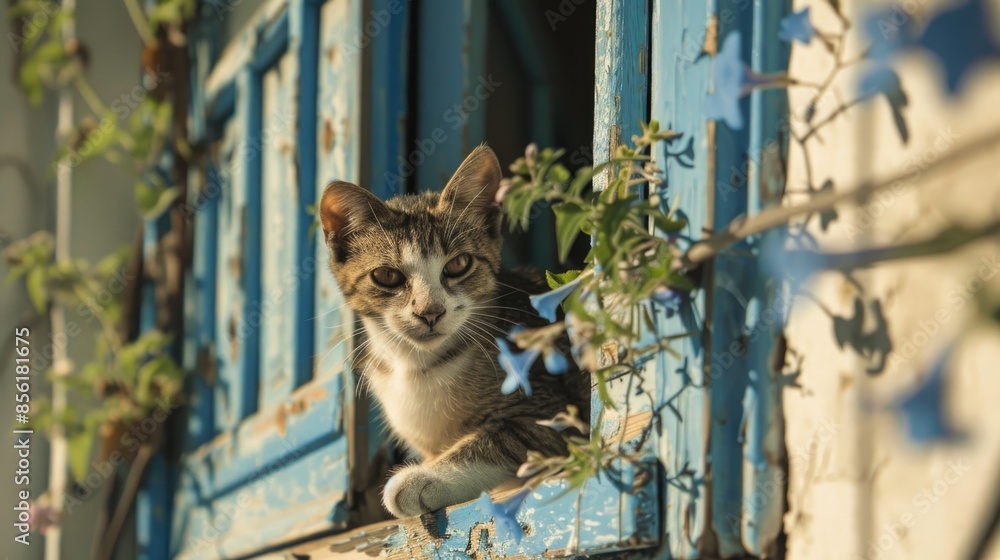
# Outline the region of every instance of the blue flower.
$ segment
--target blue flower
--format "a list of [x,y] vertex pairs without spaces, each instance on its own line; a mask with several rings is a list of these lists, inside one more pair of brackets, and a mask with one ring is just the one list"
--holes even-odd
[[512,540],[516,543],[520,543],[525,534],[522,527],[515,517],[517,513],[527,496],[531,494],[531,489],[525,489],[510,497],[506,502],[494,503],[487,493],[483,492],[475,504],[478,509],[493,518],[495,533],[496,537],[502,541]]
[[667,319],[672,317],[678,313],[683,300],[683,295],[679,292],[663,286],[660,286],[654,290],[650,297],[652,301],[664,307]]
[[778,38],[783,41],[791,43],[794,39],[808,45],[811,41],[812,36],[815,35],[815,30],[809,18],[809,9],[808,7],[798,12],[794,13],[787,16],[781,20]]
[[564,373],[568,368],[568,363],[565,357],[557,350],[552,349],[544,354],[544,363],[547,371],[552,374],[556,375]]
[[915,391],[897,404],[898,410],[902,414],[908,435],[911,441],[919,445],[926,445],[939,441],[960,440],[964,435],[952,427],[945,416],[944,405],[944,374],[951,352],[945,352],[938,360],[927,378]]
[[557,308],[567,296],[575,290],[582,280],[578,278],[548,292],[541,294],[529,296],[530,301],[533,307],[537,310],[539,315],[550,322],[554,322],[556,319]]
[[727,36],[720,51],[716,55],[714,59],[713,78],[713,92],[706,98],[704,110],[707,118],[713,120],[724,120],[729,127],[735,130],[743,128],[743,118],[740,108],[740,98],[743,94],[743,89],[748,80],[747,71],[741,59],[741,40],[739,32],[734,31]]
[[1000,47],[990,28],[990,24],[994,21],[993,14],[988,12],[984,0],[972,0],[959,7],[941,12],[929,22],[923,35],[916,43],[926,49],[938,58],[945,72],[946,82],[949,93],[953,94],[957,92],[970,69],[985,60],[1000,58]]
[[507,375],[502,385],[501,390],[503,394],[510,394],[522,386],[527,396],[531,396],[532,392],[529,380],[531,366],[540,354],[539,350],[533,349],[522,352],[513,352],[505,339],[501,338],[495,338],[499,351],[498,362]]

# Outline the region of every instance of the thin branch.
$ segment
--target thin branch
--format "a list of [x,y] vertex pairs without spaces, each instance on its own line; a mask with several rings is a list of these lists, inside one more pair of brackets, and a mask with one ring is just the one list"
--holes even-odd
[[142,477],[149,463],[155,452],[155,446],[151,444],[145,444],[140,447],[138,453],[129,470],[123,490],[107,533],[102,536],[94,536],[102,539],[101,551],[96,560],[110,560],[115,548],[120,532],[123,527],[137,494]]
[[108,111],[100,98],[84,77],[78,75],[73,80],[73,84],[85,101],[91,110],[96,116],[101,117]]
[[870,98],[868,97],[862,97],[842,104],[828,116],[811,127],[809,131],[801,138],[800,143],[803,144],[807,141],[824,126],[828,124],[852,107]]
[[681,257],[679,266],[683,269],[689,269],[712,258],[721,251],[749,237],[786,224],[794,218],[830,209],[844,202],[861,202],[875,193],[901,183],[906,184],[925,174],[930,174],[952,166],[964,164],[979,156],[993,152],[1000,143],[1000,129],[973,141],[938,159],[936,163],[924,169],[915,168],[880,181],[864,182],[851,189],[818,193],[806,203],[794,206],[772,206],[749,218],[738,219],[731,223],[728,229],[696,243]]
[[136,30],[143,42],[148,47],[154,47],[159,43],[151,31],[151,27],[141,7],[136,0],[122,0],[134,25]]

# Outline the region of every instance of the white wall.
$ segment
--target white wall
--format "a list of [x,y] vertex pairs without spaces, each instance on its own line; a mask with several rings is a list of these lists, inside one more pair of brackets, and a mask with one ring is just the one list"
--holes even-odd
[[[863,371],[870,361],[835,344],[831,319],[816,302],[798,298],[787,330],[790,348],[803,357],[799,389],[789,387],[784,393],[790,473],[790,509],[785,518],[789,559],[813,560],[858,558],[901,559],[964,559],[988,509],[995,504],[1000,463],[1000,411],[995,402],[1000,393],[1000,327],[969,323],[980,297],[999,297],[1000,274],[986,276],[981,283],[973,282],[984,261],[1000,258],[1000,244],[995,237],[946,254],[938,259],[911,259],[855,273],[867,301],[877,298],[883,306],[895,355],[883,372],[872,376]],[[910,104],[905,110],[912,136],[907,146],[901,143],[884,97],[849,111],[825,130],[812,158],[817,185],[829,176],[841,190],[870,177],[887,177],[908,167],[919,168],[986,133],[1000,131],[1000,64],[974,72],[961,98],[946,99],[937,62],[920,55],[903,59],[900,74]],[[970,227],[1000,218],[1000,172],[995,153],[972,165],[938,175],[922,174],[916,181],[869,203],[860,213],[843,212],[827,234],[816,232],[825,247],[838,250],[920,239],[953,222]],[[956,349],[954,366],[947,376],[947,409],[956,426],[969,436],[963,444],[917,447],[904,434],[901,419],[889,404],[911,392],[927,374],[933,360],[950,345]],[[832,314],[851,318],[857,289],[839,273],[821,274],[809,289]],[[830,56],[817,40],[810,47],[795,46],[790,73],[805,80],[821,81],[829,68]],[[834,86],[818,113],[818,120],[840,102],[855,98],[854,74],[847,72]],[[946,3],[928,0],[913,2],[880,2],[922,21]],[[795,9],[812,6],[813,21],[820,30],[839,30],[825,2],[798,0]],[[791,150],[789,188],[800,188],[806,180],[800,151]],[[859,29],[872,2],[847,2],[849,14]],[[807,88],[793,89],[792,111],[802,113],[812,92]],[[972,281],[974,297],[959,296],[953,290]],[[850,43],[848,58],[864,47],[862,40]],[[864,333],[876,328],[870,314],[864,324]],[[995,543],[990,558],[1000,558],[1000,543]],[[990,3],[1000,15],[1000,1]],[[990,24],[1000,30],[1000,19]]]

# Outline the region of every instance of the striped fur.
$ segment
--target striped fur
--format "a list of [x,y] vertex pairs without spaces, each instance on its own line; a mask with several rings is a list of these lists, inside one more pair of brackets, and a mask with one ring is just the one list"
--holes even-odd
[[[328,243],[332,270],[348,302],[364,326],[365,340],[358,346],[356,363],[362,373],[362,382],[376,397],[394,434],[423,460],[396,472],[385,487],[383,504],[396,517],[416,515],[473,498],[512,477],[529,449],[552,455],[566,452],[561,435],[535,421],[549,418],[574,403],[585,417],[589,408],[589,376],[574,370],[558,377],[545,373],[540,363],[532,373],[532,398],[520,391],[504,396],[499,389],[505,375],[497,365],[495,337],[505,335],[515,323],[533,326],[544,324],[531,307],[527,296],[547,289],[539,276],[525,271],[506,271],[500,266],[502,212],[495,198],[502,175],[494,152],[483,145],[473,151],[441,192],[401,196],[384,203],[363,188],[338,181],[328,186],[321,200],[320,215]],[[379,282],[387,278],[398,281],[398,286]],[[469,261],[468,270],[458,270]]]

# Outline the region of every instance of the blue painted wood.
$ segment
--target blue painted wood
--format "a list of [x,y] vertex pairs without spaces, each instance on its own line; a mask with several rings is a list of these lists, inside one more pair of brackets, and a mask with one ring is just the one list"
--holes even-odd
[[[238,398],[236,420],[242,420],[258,410],[258,400],[260,380],[260,325],[265,314],[261,306],[262,283],[261,274],[261,246],[262,180],[259,148],[246,147],[242,153],[244,167],[242,176],[243,184],[234,185],[235,190],[244,192],[245,204],[243,211],[241,236],[242,280],[244,296],[243,308],[238,327],[243,337],[240,349],[242,364],[239,374],[230,380],[233,384]],[[237,87],[237,119],[242,121],[247,139],[259,139],[261,132],[261,89],[260,76],[249,67],[239,72]]]
[[406,175],[405,162],[407,127],[407,82],[409,78],[408,48],[410,33],[411,4],[402,0],[372,0],[373,25],[378,25],[381,31],[369,38],[369,76],[365,98],[366,108],[371,124],[369,132],[370,138],[366,186],[380,198],[387,199],[406,192]]
[[[743,425],[745,397],[748,382],[747,343],[743,336],[749,293],[747,289],[752,259],[743,254],[747,246],[737,246],[734,251],[719,255],[709,269],[707,286],[710,318],[709,343],[711,423],[708,427],[710,438],[709,449],[712,501],[712,523],[719,553],[725,556],[742,554],[744,550],[741,539],[743,508]],[[719,230],[747,211],[746,154],[749,147],[748,127],[735,131],[720,120],[714,124],[715,175],[709,174],[714,186],[712,199],[711,218],[712,229]],[[730,33],[741,33],[743,61],[748,60],[752,42],[753,11],[741,0],[718,0],[716,8],[718,26],[717,45],[721,46]],[[744,97],[740,106],[744,116],[749,114],[749,99]],[[723,17],[731,13],[736,17]]]
[[[782,399],[781,363],[775,364],[777,351],[779,363],[784,359],[781,348],[787,305],[783,287],[755,260],[748,281],[750,300],[747,315],[749,386],[755,405],[747,414],[744,465],[742,541],[747,551],[758,556],[774,556],[778,553],[787,484],[787,470]],[[778,203],[785,182],[783,161],[787,161],[788,143],[788,100],[786,90],[754,91],[750,97],[750,116],[747,185],[748,213],[755,214],[767,206]],[[757,73],[787,72],[791,49],[789,44],[777,39],[781,19],[792,11],[791,0],[754,4],[750,67]],[[756,250],[781,245],[783,236],[780,231],[765,233],[757,242]]]
[[262,74],[262,116],[273,124],[261,125],[262,220],[259,228],[261,233],[261,300],[259,308],[261,313],[259,409],[268,410],[288,398],[294,385],[297,340],[301,337],[312,338],[307,325],[299,324],[297,317],[300,264],[297,260],[300,228],[298,222],[300,201],[298,196],[294,154],[295,132],[280,119],[283,113],[294,114],[297,108],[294,97],[297,60],[294,54],[287,52]]
[[220,180],[212,164],[208,164],[203,172],[199,170],[189,173],[189,184],[194,186],[189,192],[188,203],[193,212],[195,237],[192,270],[185,283],[185,293],[189,295],[184,304],[185,324],[189,326],[185,331],[184,348],[182,352],[182,365],[186,371],[195,372],[189,394],[192,399],[185,448],[192,449],[208,441],[215,435],[214,410],[214,379],[217,374],[215,361],[216,287],[218,252],[218,196],[209,196],[210,189],[218,189]]
[[241,337],[239,327],[244,298],[241,277],[245,268],[242,257],[241,240],[243,219],[244,191],[235,187],[242,168],[237,159],[242,133],[236,119],[232,119],[222,126],[223,136],[219,143],[219,168],[231,172],[218,175],[217,216],[218,228],[216,272],[216,293],[225,296],[217,298],[214,330],[215,350],[215,378],[214,433],[221,433],[233,428],[239,420],[237,385],[232,381],[241,375],[242,367]]
[[[670,151],[664,145],[657,149],[654,158],[665,173],[668,203],[679,196],[688,226],[682,233],[689,238],[698,240],[704,227],[711,225],[711,207],[707,189],[714,167],[713,127],[703,117],[704,98],[710,87],[711,59],[701,54],[714,5],[702,3],[678,3],[667,0],[656,0],[653,7],[651,68],[651,117],[658,120],[661,126],[685,134]],[[665,353],[656,359],[656,400],[663,432],[655,441],[657,454],[663,462],[668,482],[664,498],[665,554],[671,558],[697,558],[715,544],[703,538],[708,527],[711,495],[706,484],[709,462],[707,454],[708,427],[706,423],[708,396],[704,389],[709,377],[702,337],[683,340],[674,346],[683,356],[679,359]],[[693,293],[691,304],[673,318],[658,317],[657,326],[664,333],[689,332],[702,333],[707,309],[704,290]],[[691,160],[682,162],[666,155],[678,151],[688,142],[693,142]]]
[[418,3],[417,55],[420,61],[417,83],[416,143],[407,150],[407,160],[415,169],[417,190],[440,190],[471,150],[485,139],[485,105],[496,87],[484,73],[487,3],[462,0],[440,0]]
[[[639,123],[649,120],[648,94],[649,88],[648,61],[650,44],[649,29],[650,7],[646,1],[602,0],[597,3],[595,57],[594,160],[595,166],[609,161],[623,140],[628,143],[632,135],[640,132]],[[606,176],[595,177],[595,188],[603,189],[607,182]]]
[[[294,150],[298,157],[297,182],[298,209],[294,213],[297,225],[296,240],[296,263],[302,263],[297,267],[295,298],[293,383],[296,388],[313,378],[313,357],[315,349],[314,327],[315,307],[315,267],[312,259],[314,248],[313,227],[316,218],[310,211],[317,201],[317,163],[315,150]],[[292,21],[293,35],[297,37],[298,79],[298,119],[295,142],[297,147],[315,146],[317,135],[317,105],[319,64],[320,2],[312,1],[303,2],[301,9],[294,11]]]
[[[496,537],[493,517],[474,501],[419,518],[410,518],[390,527],[383,545],[389,558],[555,558],[645,549],[656,545],[660,528],[659,509],[644,506],[656,500],[659,490],[656,476],[652,474],[657,468],[655,461],[622,466],[621,486],[604,477],[591,479],[585,482],[581,490],[568,491],[565,481],[553,481],[543,484],[524,501],[515,517],[526,533],[520,542]],[[334,552],[347,552],[356,546],[350,538],[332,545]],[[502,501],[510,496],[496,497]]]
[[[346,422],[354,393],[345,391],[344,361],[350,316],[339,312],[342,300],[315,276],[326,267],[326,249],[310,226],[314,218],[308,209],[324,185],[316,179],[326,173],[357,181],[361,121],[357,114],[362,53],[339,50],[349,33],[360,28],[362,3],[352,0],[295,0],[261,15],[206,72],[194,74],[204,88],[203,113],[194,114],[214,162],[224,171],[213,195],[197,209],[196,246],[203,247],[205,275],[214,263],[215,280],[191,274],[189,301],[215,300],[214,325],[210,313],[195,309],[188,324],[198,336],[195,346],[214,343],[217,376],[213,438],[186,452],[179,465],[169,552],[173,556],[199,558],[250,554],[277,544],[346,526],[350,498]],[[337,328],[323,331],[324,323],[313,318],[335,315]],[[202,214],[216,209],[215,233]],[[214,260],[209,248],[215,240]]]
[[[770,398],[755,399],[756,394],[774,390],[751,383],[751,361],[766,374],[773,337],[749,338],[747,312],[755,291],[763,296],[764,285],[756,274],[756,263],[746,245],[719,256],[704,270],[704,289],[697,292],[690,308],[677,318],[660,321],[663,332],[694,331],[703,337],[684,342],[680,361],[666,354],[657,361],[659,401],[671,404],[661,415],[665,435],[657,451],[665,463],[668,479],[676,478],[685,484],[668,487],[666,498],[668,553],[673,557],[692,558],[707,554],[728,557],[763,551],[773,544],[780,522],[780,511],[773,507],[780,499],[757,511],[747,507],[748,500],[760,498],[756,483],[764,480],[754,468],[762,454],[763,433],[773,440],[777,433],[773,421],[781,404]],[[685,136],[668,148],[660,148],[656,159],[665,170],[669,199],[679,196],[689,227],[684,234],[696,242],[703,230],[720,229],[750,209],[758,183],[748,183],[747,154],[767,140],[761,126],[777,116],[773,110],[750,112],[751,100],[742,101],[742,112],[749,117],[750,127],[736,132],[723,123],[708,122],[703,118],[705,97],[711,89],[712,54],[730,33],[740,32],[745,62],[751,55],[771,57],[777,22],[784,13],[782,6],[721,0],[706,6],[657,0],[653,20],[652,117]],[[691,140],[694,156],[686,166],[674,155]],[[772,497],[784,496],[780,490],[770,489]],[[700,322],[707,317],[709,328]]]
[[[165,462],[162,451],[155,454],[151,459],[136,496],[135,511],[137,525],[136,540],[137,556],[143,560],[157,560],[166,558],[167,540],[169,533],[169,519],[171,515],[170,482],[169,477],[153,478],[156,474],[166,474]],[[142,251],[144,260],[155,258],[156,249],[162,234],[169,230],[169,222],[165,220],[150,220],[146,219],[143,224],[143,242]],[[139,319],[139,327],[141,334],[155,329],[156,307],[155,303],[154,286],[151,282],[142,280],[142,306]]]

